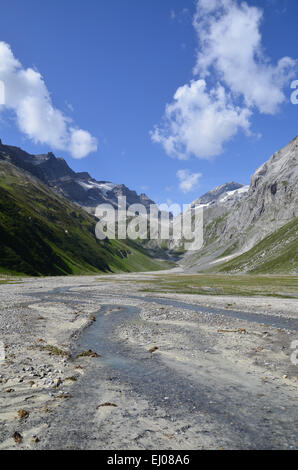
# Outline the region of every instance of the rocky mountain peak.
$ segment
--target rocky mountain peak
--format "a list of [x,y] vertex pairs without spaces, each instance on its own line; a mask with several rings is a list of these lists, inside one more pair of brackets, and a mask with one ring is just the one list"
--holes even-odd
[[[197,200],[200,204],[205,203],[204,217],[205,231],[205,246],[198,254],[195,262],[193,256],[186,257],[185,262],[196,269],[200,266],[210,266],[210,259],[212,267],[249,251],[259,242],[279,230],[284,226],[298,217],[298,137],[294,138],[288,145],[276,152],[262,165],[252,175],[249,187],[241,186],[237,190],[229,191],[231,182],[216,188]],[[292,238],[284,241],[284,246],[291,243]],[[244,269],[250,269],[248,263]]]
[[255,192],[262,186],[268,186],[277,185],[279,181],[284,187],[290,181],[298,179],[298,137],[295,137],[288,145],[273,154],[270,159],[258,168],[251,178],[251,192]]
[[106,203],[112,204],[117,209],[118,197],[124,195],[127,199],[127,206],[138,203],[144,205],[149,209],[150,205],[155,203],[145,194],[138,195],[135,191],[131,190],[123,184],[115,184],[111,182],[103,181],[98,181],[90,176],[89,172],[74,172],[63,158],[58,158],[51,152],[46,154],[32,155],[16,147],[3,145],[1,141],[0,148],[0,159],[4,159],[8,160],[16,166],[30,173],[65,197],[85,208],[89,213],[94,213],[95,209],[99,204]]
[[82,180],[90,180],[92,179],[89,173],[87,172],[80,172],[76,173],[76,178]]
[[209,191],[199,198],[194,201],[191,205],[193,206],[204,205],[215,203],[217,202],[225,196],[237,190],[239,190],[246,187],[242,184],[234,182],[229,182],[222,185],[216,187]]

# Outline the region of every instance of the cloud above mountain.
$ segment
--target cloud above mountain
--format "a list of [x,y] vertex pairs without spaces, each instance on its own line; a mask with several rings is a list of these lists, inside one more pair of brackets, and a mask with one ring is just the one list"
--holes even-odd
[[199,178],[203,176],[202,175],[201,173],[193,173],[188,169],[182,169],[178,171],[176,175],[179,181],[179,187],[182,192],[186,194],[198,188],[198,184]]
[[72,119],[68,117],[60,110],[54,107],[51,97],[41,74],[37,71],[31,68],[25,69],[22,65],[15,57],[9,45],[4,42],[0,42],[0,81],[4,84],[5,100],[3,107],[14,111],[19,129],[28,137],[37,143],[46,144],[53,148],[69,152],[75,158],[79,159],[85,157],[98,149],[97,140],[88,131],[77,128],[72,121]]
[[150,135],[153,141],[162,145],[168,155],[186,160],[191,155],[207,159],[215,157],[223,152],[225,143],[231,139],[240,131],[250,134],[251,120],[255,112],[270,115],[276,114],[286,99],[284,89],[294,75],[298,62],[290,57],[283,57],[275,65],[264,52],[262,42],[261,26],[263,11],[259,8],[233,0],[197,0],[196,12],[192,22],[198,37],[198,49],[195,66],[193,71],[194,77],[189,83],[178,88],[171,103],[167,104],[162,123],[154,128]]
[[251,111],[247,108],[241,108],[235,105],[231,97],[226,91],[224,87],[219,85],[216,87],[208,90],[206,81],[202,79],[190,81],[190,83],[178,88],[174,96],[174,101],[166,106],[165,117],[163,127],[156,127],[151,136],[153,141],[162,144],[167,154],[181,159],[185,159],[192,154],[200,158],[209,158],[220,154],[223,150],[223,143],[232,137],[241,129],[249,134]]

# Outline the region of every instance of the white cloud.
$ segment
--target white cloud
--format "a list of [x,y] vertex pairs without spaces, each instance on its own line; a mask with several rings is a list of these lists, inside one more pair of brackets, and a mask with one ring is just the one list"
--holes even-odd
[[5,101],[5,89],[4,84],[1,80],[0,82],[0,106],[3,105],[4,105]]
[[171,10],[170,13],[170,18],[173,20],[175,20],[176,16],[176,14],[174,10]]
[[79,159],[83,158],[91,152],[97,150],[97,143],[96,139],[91,136],[89,132],[79,129],[70,128],[70,141],[69,148],[71,153],[73,157]]
[[74,158],[84,158],[90,153],[97,150],[97,140],[87,131],[75,128],[71,119],[66,116],[58,109],[53,106],[50,94],[40,73],[30,68],[24,69],[21,64],[14,56],[9,45],[4,42],[0,42],[0,80],[4,83],[5,91],[5,107],[14,111],[19,129],[31,139],[35,142],[49,145],[54,148],[70,152]]
[[236,0],[197,0],[197,8],[193,23],[198,36],[200,46],[194,70],[195,79],[177,89],[172,102],[166,106],[163,122],[151,132],[152,141],[162,144],[167,154],[182,159],[187,159],[191,155],[201,158],[211,158],[222,153],[224,149],[224,144],[232,138],[240,131],[250,134],[250,123],[254,110],[266,114],[275,114],[285,100],[284,87],[292,78],[297,62],[289,57],[283,57],[274,66],[264,54],[260,26],[263,14],[261,9],[243,3],[239,4]]
[[195,190],[198,186],[198,182],[199,178],[203,175],[200,173],[192,173],[187,169],[183,169],[178,171],[176,175],[178,178],[180,182],[179,184],[179,188],[185,193],[191,192],[191,191]]
[[200,12],[206,14],[213,12],[214,10],[220,6],[223,2],[222,0],[197,0],[197,14]]
[[167,154],[174,156],[180,159],[184,159],[192,154],[200,158],[210,158],[220,154],[223,150],[223,143],[228,140],[236,134],[240,128],[249,133],[249,123],[250,111],[245,108],[241,109],[233,104],[222,86],[218,86],[208,92],[205,80],[196,80],[179,88],[176,92],[174,98],[174,102],[166,107],[164,127],[160,128],[156,127],[151,135],[153,141],[162,144]]
[[236,94],[244,98],[245,105],[251,107],[256,106],[261,113],[274,114],[278,111],[279,107],[285,100],[283,89],[293,75],[295,69],[296,61],[288,57],[281,58],[276,65],[272,64],[269,58],[264,54],[260,29],[263,13],[261,9],[244,3],[239,4],[234,0],[213,0],[212,2],[204,0],[198,0],[196,13],[193,24],[197,32],[200,44],[195,71],[198,75],[206,77],[212,72],[211,67],[230,90]]

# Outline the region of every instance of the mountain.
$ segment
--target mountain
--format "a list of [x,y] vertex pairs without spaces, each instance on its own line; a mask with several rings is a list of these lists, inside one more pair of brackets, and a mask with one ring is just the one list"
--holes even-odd
[[[131,241],[105,240],[101,241],[95,238],[96,219],[81,208],[54,191],[41,181],[44,173],[50,174],[49,166],[53,160],[53,167],[56,174],[60,167],[62,173],[69,170],[62,161],[50,157],[44,160],[44,164],[36,164],[36,170],[41,178],[39,179],[23,168],[32,170],[32,159],[18,149],[12,148],[9,158],[6,148],[0,163],[0,273],[36,275],[57,275],[80,274],[103,272],[109,272],[158,270],[169,266],[168,263],[150,258],[146,251]],[[21,164],[17,167],[12,161],[17,161]]]
[[[203,209],[204,219],[204,245],[205,249],[210,243],[218,238],[219,234],[222,230],[222,224],[229,213],[240,201],[246,198],[249,188],[250,187],[239,183],[230,182],[216,187],[191,203],[184,214],[189,213],[191,210],[193,216],[196,210]],[[184,239],[170,240],[168,246],[172,251],[177,252],[184,253],[185,243]],[[181,223],[180,218],[180,214],[173,220],[173,225]],[[190,262],[194,253],[191,250]],[[200,255],[205,252],[200,250]],[[195,254],[195,260],[197,257]]]
[[[97,181],[85,172],[75,173],[62,158],[57,158],[51,153],[40,155],[32,155],[16,147],[0,144],[0,234],[4,242],[0,249],[1,268],[31,274],[57,274],[102,271],[158,269],[166,264],[155,259],[163,256],[176,261],[178,256],[185,271],[194,272],[208,271],[235,272],[280,272],[297,273],[298,167],[298,136],[285,147],[277,152],[252,175],[249,187],[236,182],[229,182],[215,188],[193,201],[187,210],[204,210],[204,242],[201,250],[185,251],[185,239],[132,241],[106,240],[101,242],[94,237],[94,229],[96,221],[93,215],[98,204],[109,203],[117,207],[117,196],[127,196],[127,205],[142,203],[148,209],[153,202],[144,194],[139,195],[125,186],[103,181]],[[171,219],[173,229],[181,216]]]
[[230,197],[235,196],[239,194],[240,195],[248,191],[248,187],[242,184],[233,182],[231,182],[218,186],[206,193],[191,204],[191,207],[202,205],[212,205],[218,202],[222,202],[226,201]]
[[[183,260],[183,264],[186,270],[199,271],[212,268],[230,271],[235,264],[224,265],[220,268],[221,264],[247,253],[248,257],[258,252],[258,248],[251,252],[256,247],[262,248],[261,241],[274,233],[277,241],[282,233],[290,239],[284,239],[284,244],[291,246],[297,250],[298,246],[295,220],[298,216],[298,136],[285,147],[277,152],[252,175],[249,187],[241,186],[231,190],[231,184],[237,186],[237,183],[228,183],[213,190],[192,203],[191,207],[198,207],[204,204],[204,246],[197,253],[186,253]],[[272,246],[269,250],[273,257],[269,257],[269,253],[267,249],[262,256],[264,262],[270,258],[274,265],[273,259],[278,259],[278,246],[284,246],[279,243]],[[264,263],[242,263],[240,259],[237,270],[244,272],[257,269]],[[289,232],[286,227],[289,222],[293,222],[293,229]],[[296,267],[289,265],[289,270],[297,272],[298,268],[296,263]],[[272,270],[277,272],[279,268],[272,266]],[[274,238],[267,240],[269,244]]]
[[98,181],[93,178],[86,172],[74,172],[68,165],[64,159],[58,158],[51,152],[47,154],[35,155],[30,154],[17,147],[5,145],[0,141],[0,160],[7,161],[28,172],[39,179],[59,194],[81,206],[90,213],[94,215],[96,207],[100,204],[105,203],[112,204],[116,209],[118,201],[118,196],[125,196],[127,199],[127,206],[134,204],[143,204],[148,210],[153,202],[149,197],[144,194],[139,195],[134,191],[129,189],[123,184],[116,184],[105,181]]

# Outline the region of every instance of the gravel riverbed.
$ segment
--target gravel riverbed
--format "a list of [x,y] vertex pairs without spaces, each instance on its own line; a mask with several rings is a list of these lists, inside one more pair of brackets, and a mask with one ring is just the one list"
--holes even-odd
[[291,361],[293,341],[298,340],[297,323],[297,300],[259,297],[254,298],[143,293],[141,280],[150,280],[151,274],[138,274],[132,275],[93,276],[33,279],[22,279],[16,283],[0,285],[0,340],[4,348],[5,359],[0,360],[0,449],[220,449],[297,449],[297,398],[298,366]]

